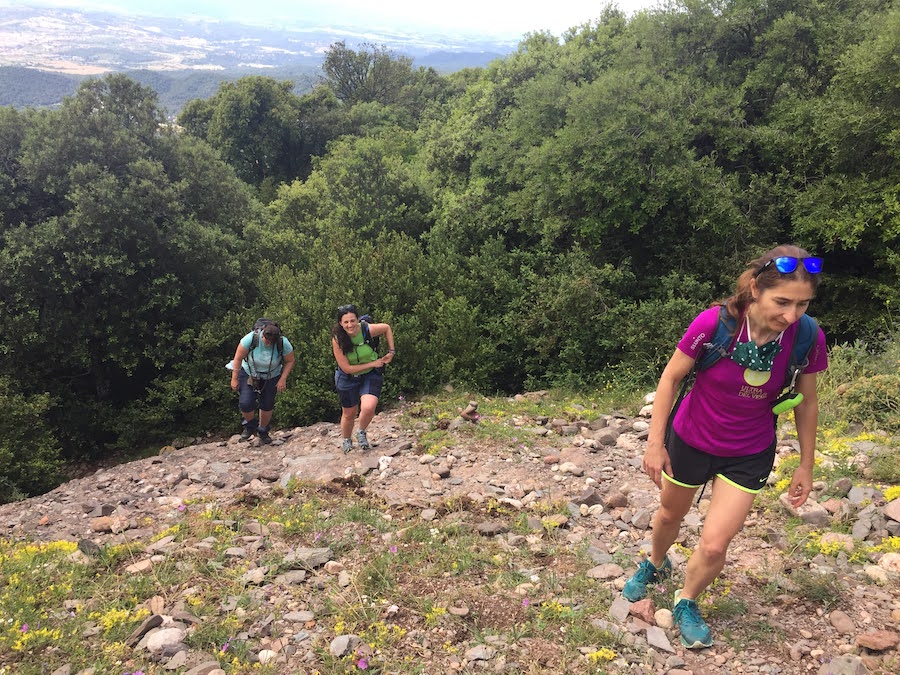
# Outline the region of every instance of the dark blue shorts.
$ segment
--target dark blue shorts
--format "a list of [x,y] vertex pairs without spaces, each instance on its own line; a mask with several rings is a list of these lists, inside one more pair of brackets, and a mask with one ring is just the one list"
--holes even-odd
[[378,398],[381,394],[383,379],[383,375],[380,369],[373,369],[367,373],[358,376],[348,375],[339,369],[335,373],[335,388],[339,396],[341,408],[353,408],[359,405],[362,395],[372,395]]
[[774,464],[776,444],[774,439],[771,446],[761,452],[749,455],[736,457],[723,457],[713,455],[700,451],[688,444],[671,428],[667,439],[666,446],[672,467],[672,476],[663,473],[663,477],[676,485],[692,488],[701,486],[712,478],[717,476],[745,492],[755,494],[761,491],[764,487]]
[[249,375],[242,368],[239,372],[239,409],[245,413],[253,412],[258,408],[263,411],[273,411],[277,392],[277,383],[280,375],[272,379],[260,380],[261,384],[255,388],[249,385]]

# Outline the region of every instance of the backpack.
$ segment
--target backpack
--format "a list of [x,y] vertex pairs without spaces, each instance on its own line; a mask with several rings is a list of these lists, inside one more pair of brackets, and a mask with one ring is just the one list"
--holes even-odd
[[[280,326],[275,322],[267,318],[258,318],[253,327],[253,333],[249,348],[249,352],[252,352],[255,348],[259,346],[260,340],[260,335],[266,327],[273,324],[278,327],[280,332]],[[280,357],[283,357],[284,343],[284,336],[281,335],[276,344],[277,350]]]
[[[794,340],[782,390],[787,389],[793,391],[798,376],[809,363],[808,358],[818,335],[818,325],[815,319],[803,313],[800,318],[797,332]],[[697,357],[695,367],[699,370],[705,370],[709,368],[722,358],[728,356],[728,349],[734,341],[738,331],[738,320],[728,313],[726,307],[722,305],[719,312],[719,319],[714,336],[711,340],[703,345],[705,351]]]
[[380,337],[372,336],[369,329],[369,324],[373,321],[370,315],[367,314],[360,317],[360,324],[363,332],[364,344],[370,346],[377,354],[380,341]]

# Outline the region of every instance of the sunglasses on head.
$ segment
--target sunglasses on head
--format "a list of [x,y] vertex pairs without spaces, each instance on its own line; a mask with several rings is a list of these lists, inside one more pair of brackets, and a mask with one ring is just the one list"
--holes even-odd
[[274,340],[280,337],[280,332],[264,332],[263,334],[266,339],[270,340]]
[[337,315],[339,319],[342,316],[347,313],[352,313],[358,316],[358,311],[355,305],[351,304],[343,305],[337,308]]
[[823,260],[819,257],[812,257],[800,258],[792,256],[779,256],[768,261],[755,273],[755,277],[761,274],[773,264],[780,274],[789,274],[797,270],[799,264],[802,262],[804,269],[810,274],[819,274],[822,270]]

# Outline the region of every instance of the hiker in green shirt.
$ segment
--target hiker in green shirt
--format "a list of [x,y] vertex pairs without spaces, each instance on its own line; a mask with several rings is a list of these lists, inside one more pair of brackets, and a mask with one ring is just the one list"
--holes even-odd
[[[383,368],[392,361],[396,353],[393,334],[390,325],[386,323],[370,323],[360,318],[357,308],[351,304],[339,307],[336,314],[336,322],[332,331],[332,348],[338,367],[335,373],[335,387],[338,392],[342,411],[341,420],[342,450],[347,453],[352,449],[353,443],[351,438],[357,415],[359,416],[359,430],[357,440],[362,450],[368,450],[370,446],[367,438],[366,429],[374,416],[383,383]],[[383,357],[378,355],[378,340],[382,335],[387,339],[388,351]]]

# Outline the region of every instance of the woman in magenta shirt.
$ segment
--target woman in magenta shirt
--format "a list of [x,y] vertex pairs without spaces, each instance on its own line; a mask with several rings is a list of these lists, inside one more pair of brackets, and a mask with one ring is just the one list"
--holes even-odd
[[[773,403],[779,397],[801,316],[805,314],[818,289],[822,261],[796,246],[782,245],[751,262],[737,281],[735,293],[723,302],[729,315],[736,320],[736,334],[725,355],[706,370],[698,370],[693,387],[678,407],[667,436],[667,424],[680,382],[689,375],[717,328],[720,306],[712,307],[695,317],[663,372],[656,393],[650,431],[642,468],[661,490],[660,506],[653,520],[652,552],[626,584],[622,594],[633,602],[646,596],[646,586],[671,575],[672,567],[667,555],[698,488],[713,479],[713,492],[699,542],[687,564],[683,589],[676,594],[673,616],[686,648],[711,647],[713,639],[695,601],[723,569],[729,544],[742,527],[758,492],[764,487],[774,464],[776,442]],[[818,411],[815,374],[828,367],[824,333],[819,328],[806,365],[797,379],[796,390],[804,396],[794,410],[801,460],[790,482],[789,497],[795,507],[804,504],[811,490]]]

